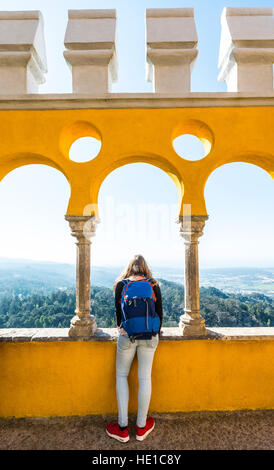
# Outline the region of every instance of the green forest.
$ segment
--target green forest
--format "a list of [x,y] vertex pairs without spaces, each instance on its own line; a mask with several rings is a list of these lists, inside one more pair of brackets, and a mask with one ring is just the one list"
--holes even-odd
[[[62,290],[53,291],[49,293],[28,293],[16,295],[5,295],[0,298],[0,328],[44,328],[57,327],[68,328],[75,309],[75,289],[66,288]],[[242,295],[226,293],[214,287],[200,287],[200,296],[201,313],[205,319],[207,327],[237,327],[274,326],[274,298],[258,293]],[[183,313],[184,301],[184,288],[181,284],[164,280],[160,280],[163,304],[163,326],[178,326],[179,318]],[[105,287],[91,287],[91,302],[92,312],[96,317],[98,328],[116,327],[114,303],[114,294],[112,289]]]

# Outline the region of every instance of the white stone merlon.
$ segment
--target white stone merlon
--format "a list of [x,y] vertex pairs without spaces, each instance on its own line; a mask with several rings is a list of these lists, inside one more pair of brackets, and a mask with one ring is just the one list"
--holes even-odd
[[194,17],[194,8],[174,8],[172,9],[146,9],[146,16],[147,69],[147,81],[154,81],[154,91],[157,93],[181,93],[190,92],[191,86],[191,72],[198,53],[196,48],[198,40]]
[[12,94],[35,93],[38,91],[38,86],[45,81],[44,75],[47,71],[47,63],[46,58],[42,14],[38,11],[0,11],[0,94]]
[[64,51],[64,56],[72,72],[72,85],[74,93],[85,93],[100,94],[109,92],[111,88],[111,83],[117,80],[117,65],[115,44],[116,26],[116,10],[68,10],[68,21],[64,43],[67,50]]
[[224,8],[221,19],[221,23],[222,27],[221,34],[219,58],[219,64],[220,72],[218,80],[226,82],[228,92],[261,92],[273,90],[274,36],[274,8]]

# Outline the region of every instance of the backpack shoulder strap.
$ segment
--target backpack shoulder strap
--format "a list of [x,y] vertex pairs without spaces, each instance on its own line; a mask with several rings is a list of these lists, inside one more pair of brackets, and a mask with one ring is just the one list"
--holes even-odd
[[151,278],[145,278],[146,281],[151,285],[152,289],[152,298],[155,302],[157,300],[154,290],[154,286],[155,284],[153,283],[153,279]]
[[154,283],[152,278],[145,278],[146,281],[153,287],[154,287],[155,283]]
[[126,278],[120,281],[124,284],[122,289],[121,298],[123,298],[124,300],[125,290],[130,281],[130,279],[128,278]]

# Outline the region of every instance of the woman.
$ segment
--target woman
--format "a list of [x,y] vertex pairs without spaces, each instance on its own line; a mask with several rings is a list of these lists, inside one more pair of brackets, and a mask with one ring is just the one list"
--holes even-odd
[[162,307],[161,291],[158,283],[153,277],[143,256],[139,255],[135,255],[128,265],[124,272],[114,283],[116,316],[119,337],[118,335],[116,358],[116,389],[118,408],[118,423],[112,424],[107,424],[106,431],[108,435],[122,442],[126,442],[129,440],[128,419],[128,404],[129,396],[128,383],[127,379],[134,356],[137,350],[138,364],[138,379],[139,383],[138,398],[138,410],[136,426],[136,440],[143,441],[154,428],[155,424],[153,417],[147,417],[151,394],[151,372],[154,354],[158,344],[159,338],[159,334],[157,334],[150,339],[138,339],[133,342],[131,342],[126,332],[121,325],[122,320],[121,307],[121,297],[124,284],[122,280],[128,278],[132,281],[141,281],[145,279],[149,279],[156,297],[155,306],[155,310],[160,319],[160,329],[161,327],[163,314]]

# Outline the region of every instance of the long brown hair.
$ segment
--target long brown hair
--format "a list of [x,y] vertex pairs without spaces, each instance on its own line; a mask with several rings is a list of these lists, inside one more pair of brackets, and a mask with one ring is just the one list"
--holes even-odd
[[138,254],[139,255],[134,255],[132,259],[129,261],[128,265],[120,275],[115,281],[113,287],[115,291],[115,289],[118,282],[131,276],[142,275],[143,275],[148,278],[150,278],[153,284],[158,284],[157,280],[152,277],[152,273],[147,264],[147,263],[142,255]]

